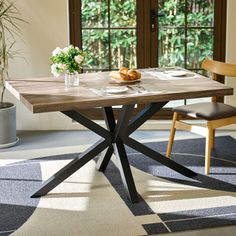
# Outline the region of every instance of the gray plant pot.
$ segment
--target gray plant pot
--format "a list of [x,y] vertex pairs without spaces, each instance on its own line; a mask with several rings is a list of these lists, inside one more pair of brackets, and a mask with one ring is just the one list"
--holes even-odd
[[0,103],[0,148],[7,148],[12,146],[16,144],[18,141],[19,140],[16,135],[16,107],[14,104],[10,103],[7,103],[3,102],[5,103]]

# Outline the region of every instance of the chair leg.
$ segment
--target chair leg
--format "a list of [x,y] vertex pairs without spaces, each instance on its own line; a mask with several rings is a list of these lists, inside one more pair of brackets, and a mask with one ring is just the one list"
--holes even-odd
[[173,118],[172,125],[170,133],[169,141],[168,144],[166,156],[169,158],[171,158],[171,155],[173,143],[175,135],[176,130],[175,125],[175,123],[178,119],[178,113],[176,112],[174,112]]
[[205,155],[205,174],[208,175],[210,171],[210,166],[211,154],[211,150],[213,146],[213,144],[214,132],[213,132],[214,130],[208,127],[206,137]]
[[216,148],[215,147],[215,129],[213,129],[213,133],[212,142],[212,149]]

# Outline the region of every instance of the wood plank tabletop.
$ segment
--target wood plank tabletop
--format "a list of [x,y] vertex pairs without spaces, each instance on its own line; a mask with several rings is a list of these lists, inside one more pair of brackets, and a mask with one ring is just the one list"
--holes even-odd
[[[155,68],[157,69],[144,69],[140,70],[142,74],[142,81],[130,86],[127,92],[120,94],[110,94],[104,91],[105,87],[116,86],[126,86],[126,84],[114,84],[109,75],[109,72],[86,73],[80,75],[80,85],[77,87],[65,87],[63,77],[59,78],[47,77],[43,78],[11,79],[6,82],[6,88],[31,111],[35,113],[72,110],[80,110],[97,107],[103,107],[116,105],[133,104],[137,104],[193,98],[216,96],[233,95],[233,89],[217,82],[189,71],[187,75],[183,77],[175,77],[167,76],[165,71]],[[135,91],[137,86],[141,86],[140,92]],[[145,88],[146,91],[142,92]]]

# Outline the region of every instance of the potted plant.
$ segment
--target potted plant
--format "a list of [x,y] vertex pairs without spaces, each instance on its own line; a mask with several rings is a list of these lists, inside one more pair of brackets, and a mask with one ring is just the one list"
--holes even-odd
[[65,76],[65,85],[68,86],[79,86],[79,73],[81,72],[83,64],[85,60],[86,53],[77,47],[71,45],[68,47],[64,47],[66,48],[62,49],[58,47],[52,52],[51,63],[51,70],[52,74],[56,77],[63,75]]
[[16,144],[18,140],[16,136],[16,107],[14,104],[4,101],[5,83],[8,76],[8,60],[14,56],[13,47],[15,43],[15,36],[17,36],[20,31],[19,27],[19,23],[23,21],[20,17],[20,14],[14,3],[7,0],[0,0],[0,89],[1,93],[0,102],[0,148],[4,148],[12,146]]

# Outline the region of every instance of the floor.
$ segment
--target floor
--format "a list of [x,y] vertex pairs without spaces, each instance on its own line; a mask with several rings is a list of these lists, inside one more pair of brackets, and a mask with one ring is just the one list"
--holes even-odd
[[[44,156],[46,151],[48,155],[55,155],[61,153],[78,152],[77,144],[78,145],[88,146],[98,139],[97,135],[87,131],[47,131],[37,132],[29,131],[27,132],[19,132],[18,136],[20,139],[18,145],[9,149],[4,149],[0,150],[1,163],[5,164],[15,162],[22,158],[22,156],[27,159],[33,158],[35,154],[38,158],[42,152],[42,156]],[[186,235],[191,236],[195,236],[199,235],[210,236],[222,235],[227,236],[236,235],[236,226],[232,226],[230,227],[226,227],[210,229],[190,231],[188,232],[173,233],[170,235],[177,236],[179,235],[184,236]],[[152,141],[156,140],[163,141],[167,140],[169,135],[169,131],[138,131],[133,134],[134,138],[145,142]],[[181,139],[196,138],[200,136],[184,132],[177,132],[176,139]],[[219,135],[230,135],[236,139],[236,131],[221,131],[216,134]],[[11,155],[11,160],[8,159],[10,153]]]

